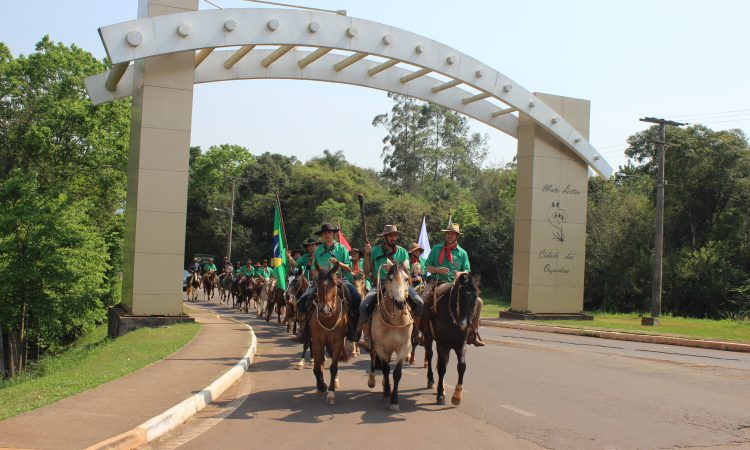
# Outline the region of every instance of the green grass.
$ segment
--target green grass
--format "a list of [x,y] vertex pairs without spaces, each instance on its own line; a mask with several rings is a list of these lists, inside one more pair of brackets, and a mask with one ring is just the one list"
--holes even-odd
[[483,303],[483,307],[481,317],[488,318],[498,318],[501,310],[509,309],[510,305],[510,300],[508,299],[502,298],[498,292],[490,289],[482,289],[481,296]]
[[106,325],[83,337],[60,355],[43,359],[24,375],[13,379],[0,382],[0,420],[29,411],[92,388],[116,378],[126,375],[165,357],[182,347],[194,337],[201,326],[193,323],[176,325],[160,328],[142,328],[115,339],[108,339]]
[[534,322],[534,324],[545,325],[562,325],[567,327],[634,332],[644,334],[674,335],[690,338],[724,340],[750,343],[750,320],[717,320],[674,317],[666,315],[659,318],[661,324],[655,327],[641,326],[639,316],[634,313],[606,313],[594,312],[594,321],[583,321],[569,320]]

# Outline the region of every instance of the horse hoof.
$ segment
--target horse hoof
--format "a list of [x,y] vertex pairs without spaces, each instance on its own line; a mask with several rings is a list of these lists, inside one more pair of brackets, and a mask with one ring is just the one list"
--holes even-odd
[[413,365],[415,364],[415,360],[414,355],[412,355],[408,362],[409,365]]
[[368,387],[370,388],[374,388],[376,384],[375,379],[375,375],[373,374],[369,374],[368,381]]
[[390,404],[388,408],[390,411],[395,412],[400,412],[400,406],[397,404]]
[[457,406],[458,405],[459,405],[462,399],[462,386],[461,384],[457,384],[455,388],[454,393],[452,397],[452,404]]
[[454,395],[451,400],[453,405],[456,406],[460,405],[461,401],[461,398]]
[[300,361],[295,365],[295,369],[297,370],[301,370],[305,368],[304,367],[305,364],[303,359],[302,361]]
[[428,368],[428,364],[426,360],[423,365],[423,368]]
[[437,400],[437,405],[445,405],[446,403],[446,401],[444,397],[438,397]]
[[340,387],[340,382],[338,378],[337,377],[334,381],[334,387],[337,389],[341,388]]
[[333,391],[329,391],[327,394],[326,399],[326,404],[329,405],[336,405],[335,394]]
[[433,389],[434,387],[434,382],[428,382],[427,385],[427,389]]

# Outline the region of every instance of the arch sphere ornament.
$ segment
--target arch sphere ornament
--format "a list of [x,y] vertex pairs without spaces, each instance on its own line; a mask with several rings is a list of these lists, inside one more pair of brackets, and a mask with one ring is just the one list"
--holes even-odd
[[[243,79],[297,79],[349,84],[398,93],[441,105],[478,120],[518,139],[518,187],[512,309],[535,312],[558,312],[557,297],[573,295],[581,300],[563,302],[565,312],[581,312],[584,270],[553,267],[552,276],[538,278],[531,253],[547,254],[551,245],[575,246],[568,249],[556,248],[554,252],[583,257],[585,252],[585,209],[588,168],[608,178],[613,169],[588,141],[589,102],[544,94],[534,94],[495,69],[455,49],[415,33],[371,21],[322,12],[257,8],[197,11],[197,0],[171,0],[169,8],[156,0],[141,0],[140,18],[100,28],[99,33],[114,69],[88,78],[85,85],[94,104],[133,95],[126,230],[127,247],[123,300],[134,314],[159,313],[173,314],[177,307],[148,307],[155,294],[163,295],[170,290],[151,279],[139,282],[138,254],[164,254],[164,250],[148,248],[147,243],[158,247],[160,243],[145,231],[159,219],[152,213],[179,214],[169,218],[171,230],[184,239],[187,176],[178,177],[179,188],[172,193],[183,206],[174,211],[166,195],[160,195],[161,203],[141,200],[153,186],[151,170],[187,173],[186,158],[180,158],[177,168],[152,154],[165,145],[187,155],[192,111],[192,85],[198,83]],[[566,240],[544,243],[538,222],[549,227],[545,206],[555,202],[567,207]],[[178,252],[176,244],[167,252],[182,265],[182,242]],[[576,280],[559,280],[561,273],[576,272]],[[528,297],[548,297],[538,307]],[[575,231],[581,223],[584,228],[583,237]],[[560,295],[560,287],[575,287]],[[546,290],[530,289],[535,286],[554,287]],[[568,199],[571,190],[582,195]],[[177,118],[155,118],[173,113]],[[136,307],[138,295],[144,308]]]

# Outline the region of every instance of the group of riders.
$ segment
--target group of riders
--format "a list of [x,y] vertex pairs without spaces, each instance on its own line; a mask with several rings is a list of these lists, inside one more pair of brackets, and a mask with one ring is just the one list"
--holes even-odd
[[[337,267],[343,275],[339,281],[348,292],[349,315],[347,339],[367,348],[370,344],[369,324],[377,299],[378,289],[383,286],[389,270],[395,265],[401,265],[409,275],[411,282],[408,288],[408,301],[413,318],[419,322],[425,311],[435,311],[434,292],[438,285],[452,283],[463,274],[471,271],[468,253],[457,244],[461,234],[459,224],[451,223],[442,231],[445,235],[444,242],[434,245],[427,259],[421,256],[424,251],[417,243],[412,243],[407,249],[397,244],[400,233],[395,224],[386,224],[379,236],[383,242],[373,246],[366,242],[362,250],[355,248],[349,250],[335,239],[338,228],[329,223],[324,223],[316,234],[320,239],[309,238],[302,245],[304,253],[300,250],[287,251],[288,267],[295,268],[310,281],[314,281],[322,269],[329,271]],[[221,277],[231,275],[234,279],[248,277],[268,279],[274,275],[266,260],[254,264],[250,258],[243,267],[235,267],[225,256],[221,264]],[[316,283],[311,282],[297,303],[298,318],[301,322],[300,333],[294,338],[302,343],[308,338],[309,330],[307,324],[312,299],[316,289]],[[482,300],[478,298],[473,315],[467,343],[479,346],[484,345],[479,335],[479,319],[482,307]],[[194,258],[189,268],[189,273],[217,273],[217,268],[212,259],[201,268],[198,258]],[[363,297],[353,284],[353,278],[361,273],[365,275],[366,293]],[[369,258],[370,273],[364,274],[364,258]],[[364,340],[359,343],[361,332],[364,332]]]

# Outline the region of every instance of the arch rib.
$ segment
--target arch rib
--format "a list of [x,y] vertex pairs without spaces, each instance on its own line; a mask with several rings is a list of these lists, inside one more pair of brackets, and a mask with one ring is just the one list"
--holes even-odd
[[[345,50],[388,58],[419,67],[418,71],[403,75],[387,90],[394,90],[399,81],[405,84],[432,71],[457,80],[482,93],[486,93],[525,114],[539,126],[555,136],[597,172],[605,176],[611,175],[612,169],[587,140],[554,110],[530,92],[501,73],[473,58],[445,45],[410,32],[374,22],[343,16],[308,11],[248,8],[195,11],[143,18],[100,28],[99,31],[106,50],[113,64],[172,53],[229,46],[266,45],[320,47]],[[189,24],[193,30],[188,36],[176,36],[174,30],[184,23]],[[311,22],[318,22],[320,31],[311,33],[306,30]],[[230,20],[238,25],[230,32],[221,26]],[[142,39],[128,41],[126,35],[136,32]],[[552,122],[552,117],[558,117],[557,123]]]

